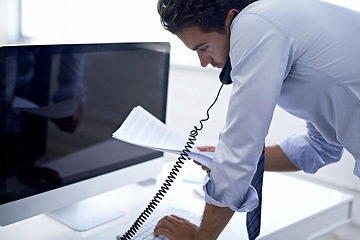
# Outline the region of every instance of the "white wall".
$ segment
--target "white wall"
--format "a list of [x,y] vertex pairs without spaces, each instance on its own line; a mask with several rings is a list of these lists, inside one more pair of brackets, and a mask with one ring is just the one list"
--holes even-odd
[[8,24],[9,20],[9,12],[6,10],[10,8],[8,7],[9,3],[9,0],[2,0],[4,1],[0,1],[0,45],[7,43],[8,39],[9,32],[8,28],[9,28]]
[[0,3],[0,45],[4,45],[8,43],[15,43],[17,40],[18,36],[19,18],[20,18],[19,13],[19,1],[17,0],[1,0]]
[[[172,47],[172,54],[171,61],[187,65],[192,65],[197,63],[196,59],[187,56],[196,54],[188,52],[182,42],[179,41],[177,37],[169,32],[164,30],[160,22],[160,18],[156,10],[157,4],[157,0],[139,0],[135,1],[121,0],[16,0],[0,0],[0,45],[18,43],[70,43],[83,42],[87,43],[102,42],[145,42],[157,41],[170,42]],[[20,31],[20,24],[23,24],[23,33],[26,36],[21,36]],[[21,2],[23,2],[23,9],[21,10]]]

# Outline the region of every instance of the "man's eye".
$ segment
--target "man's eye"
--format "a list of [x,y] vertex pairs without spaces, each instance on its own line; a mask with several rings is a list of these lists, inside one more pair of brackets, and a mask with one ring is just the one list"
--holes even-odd
[[206,46],[199,48],[200,51],[205,51],[209,48]]

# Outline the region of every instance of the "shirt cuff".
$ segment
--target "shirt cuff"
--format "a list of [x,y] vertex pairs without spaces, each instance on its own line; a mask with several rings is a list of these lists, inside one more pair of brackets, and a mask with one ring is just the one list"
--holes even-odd
[[288,137],[282,141],[278,143],[279,146],[291,162],[298,168],[303,170],[304,172],[312,174],[317,172],[320,168],[324,166],[325,164],[324,160],[319,156],[315,149],[311,147],[309,143],[306,140],[306,134],[298,134],[300,135],[295,135]]
[[333,145],[328,143],[315,128],[311,123],[307,123],[308,134],[300,134],[291,136],[287,138],[278,144],[285,154],[295,166],[301,169],[305,172],[309,173],[313,173],[317,172],[320,168],[326,165],[336,162],[340,160],[343,152],[343,147],[341,146]]
[[70,83],[65,85],[59,86],[59,88],[55,94],[52,99],[54,103],[55,103],[67,100],[68,99],[79,96],[82,96],[81,100],[84,102],[86,101],[87,94],[87,90],[79,83]]
[[[214,185],[208,173],[204,181],[203,188],[205,195],[205,201],[209,204],[214,205],[220,207],[225,207],[229,208],[234,211],[239,212],[249,212],[256,208],[258,206],[258,202],[259,202],[257,193],[255,189],[250,185],[246,194],[240,205],[225,201],[225,198],[217,199],[214,196]],[[240,199],[236,199],[237,203]]]

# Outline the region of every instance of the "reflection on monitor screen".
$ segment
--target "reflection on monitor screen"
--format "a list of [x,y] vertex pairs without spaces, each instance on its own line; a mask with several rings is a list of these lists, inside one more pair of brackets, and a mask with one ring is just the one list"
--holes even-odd
[[153,176],[160,171],[162,153],[128,144],[111,138],[112,133],[118,128],[135,106],[140,105],[165,123],[169,63],[169,55],[170,47],[168,43],[108,43],[103,44],[36,45],[28,46],[14,46],[0,47],[0,81],[1,86],[0,119],[0,225],[4,226],[36,215],[52,211],[124,185],[140,181]]

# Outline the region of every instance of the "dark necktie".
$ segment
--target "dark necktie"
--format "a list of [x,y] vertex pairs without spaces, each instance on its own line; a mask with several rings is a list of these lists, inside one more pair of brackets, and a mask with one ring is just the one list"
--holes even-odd
[[257,207],[253,210],[252,211],[247,213],[247,216],[246,221],[249,240],[253,240],[256,239],[260,232],[261,215],[262,193],[263,177],[264,169],[264,165],[265,153],[264,155],[265,148],[264,148],[261,156],[258,163],[256,172],[251,182],[251,184],[256,190],[258,194],[259,203]]

